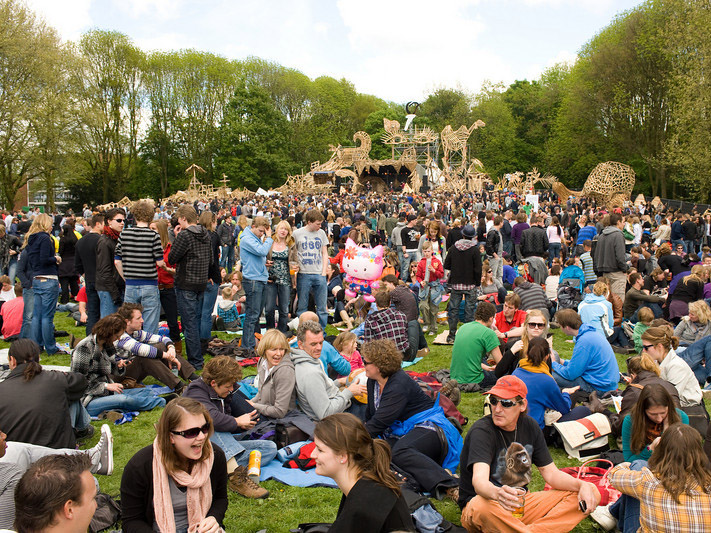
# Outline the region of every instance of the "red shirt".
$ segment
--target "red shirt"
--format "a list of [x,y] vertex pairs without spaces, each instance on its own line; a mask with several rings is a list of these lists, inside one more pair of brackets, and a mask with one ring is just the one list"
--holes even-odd
[[0,313],[3,319],[2,332],[1,330],[2,335],[5,339],[11,336],[19,335],[21,330],[23,318],[24,302],[22,297],[18,297],[5,302],[2,306]]
[[498,330],[503,333],[506,333],[512,329],[523,325],[526,317],[527,316],[527,312],[523,310],[517,309],[514,314],[512,321],[508,322],[505,318],[503,310],[495,315],[495,324]]
[[86,294],[86,289],[84,285],[82,285],[76,297],[76,302],[81,302],[88,303],[88,300]]
[[[157,268],[158,276],[158,281],[159,285],[164,285],[170,287],[174,286],[174,274],[168,272],[162,268]],[[164,257],[165,265],[170,268],[175,268],[175,266],[168,263],[168,256],[170,252],[171,248],[171,243],[168,243],[164,252]]]

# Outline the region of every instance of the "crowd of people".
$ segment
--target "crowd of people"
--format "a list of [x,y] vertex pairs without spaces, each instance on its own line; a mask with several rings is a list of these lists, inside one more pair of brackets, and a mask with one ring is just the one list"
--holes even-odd
[[[93,513],[96,486],[91,476],[113,472],[113,439],[109,425],[102,425],[100,442],[88,451],[74,448],[93,433],[92,418],[115,418],[131,412],[162,409],[153,444],[137,452],[125,466],[121,483],[122,524],[125,531],[193,531],[214,533],[224,529],[229,489],[247,498],[268,498],[270,493],[248,474],[250,452],[259,451],[263,467],[277,458],[277,442],[286,428],[315,444],[312,456],[318,474],[331,477],[344,495],[330,531],[410,531],[415,529],[403,491],[412,490],[458,503],[462,524],[468,531],[569,531],[588,514],[607,529],[679,532],[692,523],[702,530],[711,523],[702,512],[711,497],[711,447],[703,391],[711,389],[711,213],[681,213],[644,203],[611,210],[544,191],[534,204],[500,191],[455,195],[410,195],[391,193],[266,196],[243,200],[156,205],[147,200],[97,213],[86,205],[80,214],[6,213],[0,225],[0,314],[3,339],[11,341],[8,370],[0,384],[0,439],[8,442],[0,451],[0,526],[18,531],[84,530]],[[598,488],[558,470],[548,448],[561,442],[550,420],[563,422],[606,413],[626,460],[609,473],[611,482],[624,494],[614,505],[601,507]],[[364,248],[384,247],[382,277],[369,294],[360,293],[343,276],[348,241]],[[427,355],[433,343],[451,345],[451,365],[439,374],[440,396],[430,396],[402,364]],[[68,310],[87,335],[70,341],[71,364],[65,373],[41,368],[64,350],[57,345],[54,320],[57,309]],[[520,447],[552,490],[533,493],[507,482],[505,457]],[[440,395],[454,405],[462,393],[484,393],[490,413],[474,422],[463,437],[461,426],[445,413]],[[209,356],[215,329],[240,338],[240,354],[257,358],[256,376],[244,381],[241,366],[230,355]],[[566,360],[553,348],[551,328],[575,339],[572,357]],[[141,383],[149,376],[169,389],[161,395]],[[619,415],[604,407],[613,395],[622,397]],[[630,355],[622,375],[614,352]]]

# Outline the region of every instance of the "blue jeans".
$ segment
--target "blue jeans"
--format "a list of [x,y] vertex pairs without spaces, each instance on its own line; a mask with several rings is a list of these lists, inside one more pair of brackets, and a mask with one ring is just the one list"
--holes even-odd
[[607,339],[610,344],[625,348],[630,346],[632,344],[621,326],[615,326],[613,329],[613,334],[608,337]]
[[264,303],[264,298],[267,282],[255,280],[243,279],[242,285],[245,292],[246,299],[245,304],[245,316],[243,324],[242,347],[247,348],[254,348],[256,344],[254,334],[258,326],[261,313]]
[[216,430],[210,438],[211,442],[218,445],[224,452],[227,460],[234,458],[239,466],[247,466],[250,452],[254,450],[261,452],[261,466],[265,466],[273,460],[277,453],[277,447],[274,441],[266,440],[238,440],[239,435],[234,435],[228,432],[217,432]]
[[327,324],[327,282],[326,277],[320,274],[309,274],[297,273],[297,297],[298,299],[297,316],[308,310],[309,296],[313,290],[314,301],[321,326],[325,328]]
[[80,430],[84,429],[89,425],[91,420],[88,411],[79,400],[69,403],[69,411],[72,427],[74,430]]
[[591,384],[586,381],[581,377],[579,377],[574,380],[569,380],[563,377],[555,371],[553,371],[552,376],[560,388],[568,388],[578,386],[580,386],[580,390],[590,393],[596,391],[600,394],[605,391],[597,391]]
[[86,332],[87,336],[91,334],[93,327],[100,318],[100,299],[95,287],[95,283],[91,282],[86,282],[85,289],[86,289],[87,305],[86,303],[87,311]]
[[44,348],[49,355],[59,351],[55,341],[54,332],[54,326],[53,322],[59,293],[59,284],[58,280],[52,279],[46,279],[35,278],[33,281],[34,305],[32,323],[32,328],[33,338],[38,345]]
[[474,318],[474,311],[477,302],[474,289],[468,291],[456,290],[452,289],[450,292],[450,298],[448,306],[448,317],[449,337],[454,338],[459,320],[459,310],[462,299],[465,299],[466,312],[465,313],[465,322],[471,322]]
[[115,313],[118,307],[114,302],[110,292],[106,291],[97,291],[99,299],[100,305],[100,318],[104,318],[104,317],[109,315]]
[[208,281],[205,288],[201,313],[200,318],[200,339],[210,339],[212,330],[212,315],[219,289],[219,285],[211,281]]
[[[610,512],[618,521],[617,528],[623,533],[636,533],[640,526],[640,503],[637,498],[623,494],[614,504],[609,507]],[[634,471],[639,471],[648,464],[646,460],[635,460],[630,465],[630,469]]]
[[155,395],[150,388],[137,388],[133,389],[126,389],[120,394],[113,393],[103,397],[97,397],[90,401],[86,408],[88,412],[91,416],[97,416],[102,412],[112,410],[127,412],[128,411],[149,411],[156,407],[162,407],[166,404],[165,399]]
[[20,338],[32,338],[32,323],[34,304],[34,292],[31,287],[23,290],[23,296],[24,303],[23,314],[23,320],[20,334]]
[[[642,307],[646,307],[652,310],[655,318],[661,318],[663,315],[663,311],[660,305],[656,303],[646,302],[640,306],[640,310]],[[638,316],[639,308],[630,318],[630,322],[634,323],[638,322]]]
[[203,357],[200,339],[200,314],[202,310],[204,293],[188,290],[175,288],[178,308],[181,318],[185,343],[185,353],[188,360],[197,370],[202,369],[203,363]]
[[226,268],[227,273],[231,273],[234,265],[234,246],[230,245],[222,245],[221,250],[220,267]]
[[685,253],[689,254],[690,253],[695,253],[695,245],[694,240],[684,240]]
[[140,304],[143,306],[143,313],[144,325],[143,330],[153,334],[157,334],[158,330],[161,306],[159,290],[157,285],[148,285],[150,284],[137,285],[127,284],[125,290],[124,302]]
[[549,243],[549,259],[548,263],[549,269],[552,265],[553,259],[560,256],[561,248],[561,243]]
[[709,376],[708,368],[711,368],[711,336],[707,336],[697,341],[690,345],[684,350],[678,353],[679,357],[687,363],[694,373],[700,384],[704,386]]
[[17,267],[18,255],[11,255],[10,258],[7,271],[7,274],[11,281],[11,283],[14,287],[16,277]]
[[[275,327],[283,332],[287,332],[288,311],[290,300],[291,286],[286,284],[277,284],[278,283],[267,283],[265,295],[265,307],[266,327],[270,329]],[[278,324],[275,319],[275,311],[278,311]]]

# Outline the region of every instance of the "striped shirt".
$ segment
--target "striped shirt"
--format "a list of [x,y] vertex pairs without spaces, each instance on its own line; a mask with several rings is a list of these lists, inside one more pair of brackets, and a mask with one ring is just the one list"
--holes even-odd
[[115,252],[115,259],[122,261],[124,277],[127,281],[132,279],[143,281],[153,280],[157,282],[158,276],[155,262],[163,260],[163,252],[159,235],[148,227],[132,227],[122,231],[119,237]]
[[157,359],[162,358],[163,351],[152,345],[162,343],[166,346],[174,343],[170,338],[156,334],[152,334],[143,330],[138,330],[129,335],[125,331],[117,341],[116,347],[119,351],[119,357],[123,358],[127,358],[131,355],[153,359]]
[[580,259],[582,264],[586,283],[596,281],[597,277],[594,271],[593,264],[593,260],[590,252],[587,251],[580,255]]

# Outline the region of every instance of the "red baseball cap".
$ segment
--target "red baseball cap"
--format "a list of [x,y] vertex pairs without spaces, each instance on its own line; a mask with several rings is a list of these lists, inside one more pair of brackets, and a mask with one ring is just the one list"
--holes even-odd
[[526,398],[527,394],[527,388],[524,382],[517,377],[510,375],[500,377],[494,386],[487,392],[484,394],[490,394],[498,397],[502,399],[512,399],[516,397]]

